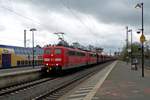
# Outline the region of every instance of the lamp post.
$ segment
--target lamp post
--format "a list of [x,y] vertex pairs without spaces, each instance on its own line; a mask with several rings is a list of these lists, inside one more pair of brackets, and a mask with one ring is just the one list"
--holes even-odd
[[128,26],[126,26],[126,49],[128,49]]
[[139,3],[134,7],[137,8],[141,8],[142,12],[142,27],[141,31],[142,33],[140,39],[142,47],[142,53],[141,51],[142,57],[142,77],[144,77],[144,43],[145,39],[144,34],[144,23],[143,10],[143,5],[145,4],[141,3]]
[[129,57],[128,46],[128,26],[126,26],[126,46],[127,58],[126,56],[127,64],[128,64]]
[[131,53],[130,51],[131,55],[131,66],[132,64],[132,51],[133,53],[132,44],[132,29],[129,29],[128,32],[131,32]]
[[30,30],[32,33],[32,52],[33,56],[32,63],[33,69],[34,67],[34,31],[38,31],[34,28],[31,28]]

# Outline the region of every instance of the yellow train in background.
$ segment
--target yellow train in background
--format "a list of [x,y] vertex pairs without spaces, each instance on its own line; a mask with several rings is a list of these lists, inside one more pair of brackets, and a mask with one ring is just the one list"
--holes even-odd
[[[6,68],[15,67],[28,66],[32,66],[33,62],[33,50],[32,48],[28,48],[13,46],[4,45],[0,45],[0,68]],[[43,49],[38,47],[35,47],[34,50],[34,64],[35,66],[40,65],[42,65],[43,61]]]

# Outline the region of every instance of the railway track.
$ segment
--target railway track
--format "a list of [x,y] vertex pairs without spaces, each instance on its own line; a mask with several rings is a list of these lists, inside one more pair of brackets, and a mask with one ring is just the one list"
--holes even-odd
[[[99,67],[94,67],[77,72],[74,73],[70,75],[66,75],[61,77],[53,78],[48,78],[41,80],[38,82],[34,82],[29,85],[20,86],[20,88],[13,89],[13,88],[9,90],[4,90],[6,91],[1,92],[0,100],[13,100],[11,99],[18,100],[37,100],[46,99],[55,100],[59,98],[59,97],[63,95],[71,89],[73,88],[82,82],[87,79],[94,74],[109,64],[111,63],[106,63],[101,65],[96,65]],[[7,92],[8,91],[10,92]]]
[[51,80],[51,78],[43,78],[35,81],[29,82],[28,82],[21,84],[16,85],[2,89],[0,91],[0,96],[8,94],[19,91],[26,88],[29,88],[35,85],[40,84],[47,81]]
[[52,89],[43,94],[42,94],[39,96],[32,99],[34,100],[43,100],[41,99],[48,100],[55,100],[61,96],[65,93],[72,89],[83,81],[87,79],[95,73],[96,72],[91,72],[93,73],[88,73],[73,79],[68,80],[70,81],[63,82],[55,88]]
[[73,78],[68,81],[65,81],[63,82],[55,88],[52,89],[43,94],[42,94],[39,96],[32,99],[33,100],[56,100],[64,94],[67,93],[67,92],[75,87],[85,80],[92,76],[103,68],[106,66],[104,66],[100,68],[96,68],[89,71],[85,73],[80,74],[78,77]]

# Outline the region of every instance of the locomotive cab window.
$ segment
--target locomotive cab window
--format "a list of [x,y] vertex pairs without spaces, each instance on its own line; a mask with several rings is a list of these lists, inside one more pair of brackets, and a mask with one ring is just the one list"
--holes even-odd
[[44,54],[51,54],[51,50],[50,49],[46,49],[44,52]]
[[69,56],[75,56],[76,54],[76,52],[74,51],[69,50],[68,53]]
[[61,49],[55,49],[55,54],[61,54],[62,50],[61,52]]

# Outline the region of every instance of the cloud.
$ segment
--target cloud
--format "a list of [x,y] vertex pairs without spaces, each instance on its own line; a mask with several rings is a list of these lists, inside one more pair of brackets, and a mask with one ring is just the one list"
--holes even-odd
[[[29,1],[31,0],[25,2],[34,5],[35,8],[39,10],[45,11],[49,10],[50,11],[55,11],[64,13],[66,10],[67,9],[74,10],[78,12],[83,13],[89,14],[94,16],[101,22],[108,23],[125,24],[138,25],[138,17],[140,16],[138,11],[134,8],[137,3],[142,1],[138,0],[131,0],[133,1],[125,0],[90,0],[86,0],[86,3],[85,0],[80,1],[78,0],[47,0],[39,1],[35,0]],[[148,4],[150,3],[150,1],[144,0],[143,0],[145,5],[144,6],[145,12],[148,12],[150,8]],[[145,24],[148,24],[150,20],[149,18],[150,14],[146,13],[144,13],[146,17],[146,21]]]
[[[0,31],[2,33],[6,33],[5,37],[10,36],[10,32],[18,36],[23,37],[23,29],[27,29],[29,35],[29,29],[33,27],[37,29],[35,36],[36,40],[36,44],[42,44],[40,45],[51,43],[49,44],[56,43],[58,37],[52,33],[57,32],[65,32],[65,39],[69,42],[82,42],[80,43],[86,45],[90,44],[97,45],[107,48],[111,48],[115,49],[124,44],[125,38],[125,26],[130,25],[128,26],[135,31],[141,27],[141,13],[140,9],[135,9],[134,6],[142,0],[131,0],[133,1],[127,0],[41,0],[16,0],[12,1],[8,0],[6,3],[1,1],[0,10],[1,11],[0,18],[1,23],[5,20],[6,22],[0,25],[0,26],[4,26]],[[150,1],[146,0],[143,0],[144,4],[144,17],[145,33],[149,35],[149,26],[150,20],[149,7]],[[31,41],[31,33],[28,37]],[[138,35],[135,35],[136,40],[137,39]],[[13,35],[11,38],[16,39]],[[7,41],[8,44],[13,42]],[[14,44],[18,44],[17,42],[14,42]],[[19,45],[21,45],[24,43],[20,43]]]
[[0,26],[0,31],[4,31],[5,30],[5,26],[1,25]]

